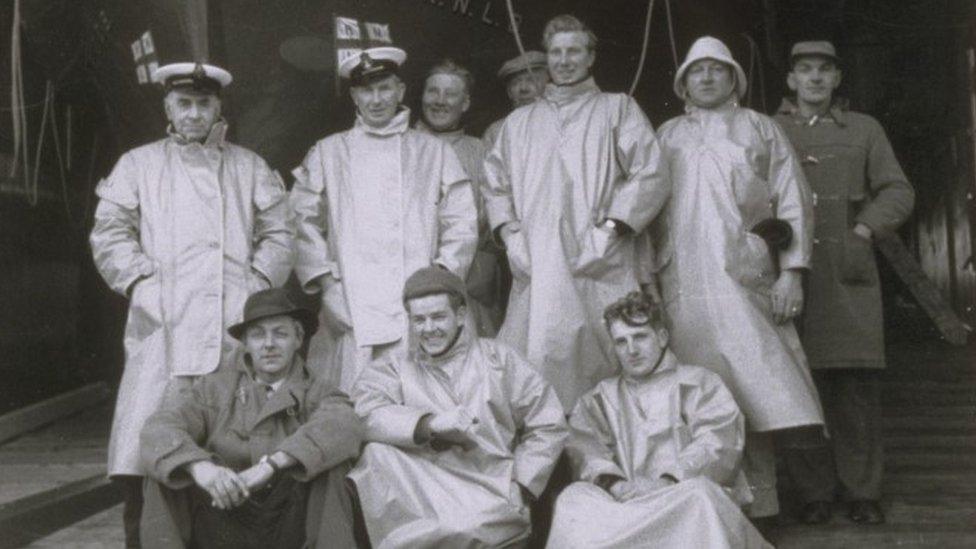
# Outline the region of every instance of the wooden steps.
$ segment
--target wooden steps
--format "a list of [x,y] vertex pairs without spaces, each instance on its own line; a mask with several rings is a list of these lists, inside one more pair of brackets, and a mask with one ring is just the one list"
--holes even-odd
[[883,504],[889,522],[875,526],[856,525],[846,518],[846,505],[836,503],[832,521],[822,526],[801,526],[790,513],[795,506],[786,493],[779,527],[773,530],[771,537],[778,547],[792,549],[848,548],[856,549],[885,549],[891,547],[976,547],[976,344],[961,349],[933,342],[929,343],[889,343],[888,357],[889,367],[883,374],[882,400],[886,466]]

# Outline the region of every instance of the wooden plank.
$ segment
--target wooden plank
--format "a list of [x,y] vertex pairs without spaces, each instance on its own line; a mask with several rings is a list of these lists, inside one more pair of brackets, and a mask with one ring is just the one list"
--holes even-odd
[[907,286],[921,307],[933,321],[940,332],[946,340],[954,345],[961,346],[965,345],[972,328],[962,322],[942,296],[940,291],[931,281],[898,237],[876,239],[875,245],[888,261],[895,272]]
[[109,397],[110,392],[104,381],[87,385],[77,389],[0,416],[0,443],[2,443],[53,422],[99,404]]
[[38,494],[26,497],[0,506],[0,549],[21,547],[91,515],[117,504],[122,500],[122,493],[108,481],[104,474],[99,474],[80,481]]

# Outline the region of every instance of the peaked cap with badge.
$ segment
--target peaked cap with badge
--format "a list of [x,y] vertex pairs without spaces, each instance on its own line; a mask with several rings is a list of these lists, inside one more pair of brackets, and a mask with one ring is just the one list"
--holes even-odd
[[152,73],[152,81],[162,85],[167,93],[174,89],[186,90],[219,95],[222,89],[230,84],[233,79],[232,75],[226,70],[217,66],[198,62],[179,62],[165,65],[158,68]]
[[399,68],[405,61],[407,57],[406,52],[400,48],[389,46],[384,46],[365,49],[358,54],[346,58],[339,64],[339,75],[343,78],[349,79],[351,84],[355,86],[364,85],[374,80],[388,76],[398,74]]

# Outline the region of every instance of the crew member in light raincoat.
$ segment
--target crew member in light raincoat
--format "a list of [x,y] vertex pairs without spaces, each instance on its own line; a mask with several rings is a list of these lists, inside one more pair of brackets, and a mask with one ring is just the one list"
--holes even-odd
[[505,296],[500,259],[501,251],[491,237],[480,188],[484,178],[484,159],[488,150],[481,139],[466,134],[462,125],[462,117],[470,107],[470,97],[474,84],[474,79],[469,70],[449,58],[435,65],[428,71],[422,96],[422,116],[415,126],[417,130],[429,133],[451,144],[471,182],[478,214],[478,247],[466,278],[466,286],[468,299],[467,308],[478,336],[489,337],[495,336],[504,316]]
[[790,138],[817,199],[812,271],[806,281],[807,305],[799,320],[801,339],[823,402],[832,443],[811,451],[788,451],[786,462],[804,505],[800,519],[807,523],[827,522],[838,485],[851,503],[849,516],[857,522],[876,523],[885,521],[880,505],[884,458],[881,433],[880,372],[885,366],[884,339],[880,284],[871,242],[876,236],[889,237],[910,217],[915,194],[900,166],[882,127],[871,116],[849,111],[834,95],[842,77],[834,44],[824,41],[798,42],[791,52],[792,69],[787,82],[796,93],[796,103],[786,98],[776,118]]
[[407,322],[401,299],[402,285],[411,272],[435,263],[464,278],[477,248],[477,212],[470,182],[450,144],[429,134],[409,129],[410,110],[400,105],[406,89],[397,72],[407,55],[402,49],[379,46],[347,59],[340,65],[340,76],[350,79],[350,94],[358,109],[354,127],[321,140],[312,147],[302,164],[293,171],[296,179],[290,198],[298,223],[296,275],[308,293],[321,291],[323,330],[310,344],[309,363],[330,365],[328,371],[316,371],[316,375],[333,379],[348,392],[365,363],[404,350]]
[[[706,366],[721,375],[745,415],[747,430],[744,467],[756,500],[747,511],[756,518],[778,514],[775,486],[775,464],[770,431],[807,426],[806,432],[819,433],[823,420],[815,388],[792,321],[802,308],[801,271],[809,268],[812,240],[812,197],[790,143],[780,127],[768,117],[737,105],[746,90],[745,74],[722,41],[705,36],[694,43],[674,78],[675,93],[687,102],[686,114],[666,122],[658,134],[673,181],[672,196],[665,213],[654,227],[657,269],[672,337],[671,346],[681,362]],[[769,243],[752,230],[772,226],[781,230],[768,234]]]
[[227,124],[220,116],[220,90],[232,81],[229,72],[210,65],[178,63],[160,67],[152,77],[166,89],[164,104],[169,122],[168,137],[126,152],[96,190],[99,199],[90,240],[96,266],[110,288],[131,299],[124,340],[126,361],[116,405],[108,452],[108,474],[126,483],[126,524],[129,541],[136,543],[143,470],[139,461],[139,433],[147,417],[156,409],[170,378],[187,379],[212,372],[232,359],[239,343],[226,334],[226,328],[240,320],[244,303],[249,293],[285,283],[291,269],[293,232],[282,179],[255,153],[224,140]]
[[253,548],[354,547],[352,503],[343,480],[360,448],[363,427],[346,396],[326,383],[312,379],[298,351],[307,335],[314,333],[317,323],[313,313],[293,304],[284,289],[276,288],[255,293],[246,302],[244,320],[227,330],[244,345],[234,366],[196,379],[191,387],[168,397],[142,430],[141,452],[148,475],[145,511],[142,521],[142,544],[148,548],[173,548],[194,547],[240,549]]
[[[540,51],[530,50],[505,62],[497,73],[498,78],[504,82],[507,96],[515,109],[533,102],[544,92],[546,86],[550,81],[546,54]],[[489,125],[482,137],[487,148],[491,148],[496,142],[505,118],[503,117]]]
[[636,102],[627,95],[600,92],[589,72],[595,60],[596,36],[580,21],[569,15],[556,16],[545,28],[544,39],[552,81],[540,99],[511,113],[504,123],[498,140],[486,160],[486,186],[484,191],[490,224],[505,244],[514,280],[505,321],[497,338],[525,354],[529,360],[555,388],[565,408],[571,409],[579,395],[618,370],[610,342],[601,324],[602,309],[620,295],[638,289],[638,236],[664,205],[669,192],[670,183],[652,127]]
[[566,448],[578,481],[565,489],[557,499],[548,546],[554,549],[583,548],[750,548],[771,547],[738,508],[752,499],[739,466],[745,437],[744,420],[732,396],[718,375],[701,367],[681,364],[668,347],[668,336],[659,307],[648,296],[635,292],[608,307],[604,315],[623,373],[603,381],[579,400],[570,419],[571,432]]
[[349,475],[357,489],[370,541],[376,549],[399,547],[507,547],[524,545],[530,533],[529,504],[543,491],[567,436],[564,412],[554,391],[516,352],[496,340],[478,338],[465,324],[463,281],[450,273],[435,267],[420,270],[407,280],[403,295],[411,319],[412,355],[375,362],[365,369],[354,390],[355,409],[365,423],[367,444],[356,468]]

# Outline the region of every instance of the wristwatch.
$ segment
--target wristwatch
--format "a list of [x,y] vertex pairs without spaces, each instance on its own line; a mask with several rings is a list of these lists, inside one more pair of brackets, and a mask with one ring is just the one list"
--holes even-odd
[[602,224],[602,226],[607,228],[615,235],[619,234],[618,226],[619,227],[618,222],[613,219],[607,218]]
[[269,455],[265,454],[259,458],[259,464],[265,464],[271,467],[272,471],[272,477],[276,476],[280,469],[277,463],[274,462]]

